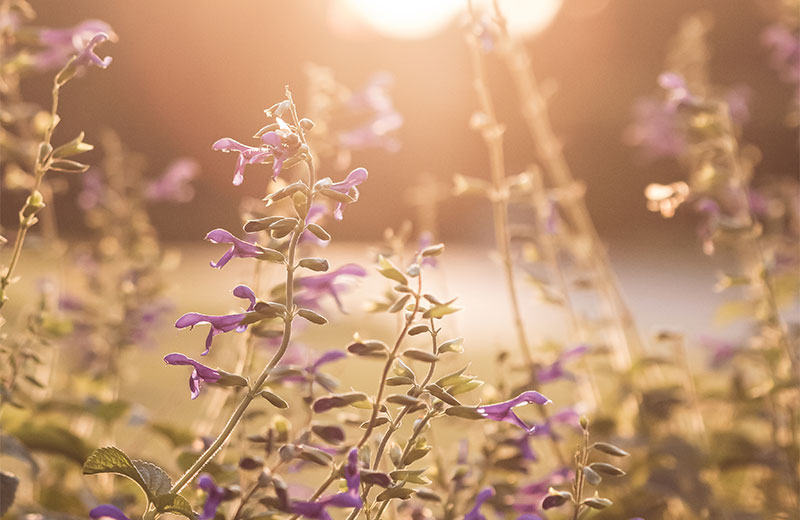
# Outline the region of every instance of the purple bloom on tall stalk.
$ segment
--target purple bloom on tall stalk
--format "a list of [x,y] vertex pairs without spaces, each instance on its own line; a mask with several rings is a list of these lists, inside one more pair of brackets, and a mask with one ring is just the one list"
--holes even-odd
[[535,430],[535,426],[529,426],[512,411],[514,407],[526,404],[532,404],[545,405],[552,401],[536,391],[526,391],[515,398],[508,401],[490,405],[478,406],[475,410],[485,418],[496,421],[505,422],[519,426],[529,434],[533,434]]
[[313,502],[303,501],[293,501],[289,507],[289,513],[300,515],[306,518],[316,520],[333,520],[327,510],[328,507],[348,508],[360,509],[364,505],[359,495],[360,477],[358,465],[358,453],[356,447],[350,451],[348,458],[348,462],[344,470],[348,491],[325,497]]
[[238,297],[244,299],[248,299],[250,302],[246,312],[227,315],[208,315],[197,313],[189,313],[185,314],[178,319],[175,324],[175,328],[184,328],[188,327],[192,328],[196,325],[201,324],[209,324],[211,327],[205,343],[205,350],[201,355],[208,354],[213,338],[217,334],[233,331],[242,332],[247,329],[247,325],[240,325],[240,322],[254,309],[256,301],[255,295],[251,289],[244,285],[239,285],[233,290],[233,294]]
[[210,232],[206,235],[205,239],[213,243],[218,244],[222,243],[231,244],[231,246],[217,262],[210,262],[211,267],[219,269],[226,265],[232,258],[255,258],[261,255],[263,251],[257,244],[244,241],[236,237],[226,230],[219,228]]
[[564,363],[574,358],[585,354],[588,350],[588,346],[584,345],[579,345],[560,354],[555,362],[547,366],[542,368],[537,371],[537,378],[539,383],[545,383],[554,381],[560,379],[574,380],[573,374],[564,369]]
[[364,268],[356,264],[347,264],[333,271],[325,274],[303,277],[296,282],[298,287],[304,290],[296,295],[296,300],[298,304],[310,306],[318,306],[318,301],[322,296],[327,295],[332,297],[340,310],[343,310],[340,294],[347,286],[345,282],[341,280],[342,277],[353,276],[363,277],[367,274]]
[[109,504],[103,504],[92,509],[89,513],[90,518],[94,520],[98,520],[106,518],[110,518],[114,520],[131,520],[118,508]]
[[464,515],[464,520],[486,520],[486,517],[480,513],[480,508],[484,503],[495,495],[495,490],[491,487],[487,487],[480,491],[477,496],[473,508]]
[[354,150],[370,148],[383,148],[389,151],[397,151],[400,146],[399,141],[390,135],[402,125],[403,117],[395,110],[388,90],[392,83],[392,77],[387,73],[378,73],[373,76],[362,90],[354,93],[347,103],[347,109],[357,117],[362,116],[364,123],[352,129],[341,132],[338,137],[341,146],[348,149]]
[[211,476],[207,474],[202,474],[197,481],[197,487],[207,493],[202,512],[199,516],[197,520],[212,520],[216,517],[217,510],[226,496],[226,490],[216,484]]
[[221,376],[220,372],[204,365],[199,362],[180,353],[171,353],[164,357],[164,361],[168,364],[173,365],[179,365],[192,366],[193,370],[189,380],[189,386],[192,400],[196,399],[199,395],[200,389],[200,384],[202,381],[213,383],[217,382]]
[[117,37],[112,28],[105,22],[98,20],[87,20],[71,28],[59,29],[44,28],[40,30],[38,35],[39,41],[46,48],[34,55],[34,62],[36,67],[42,70],[57,69],[63,67],[74,55],[78,55],[78,65],[88,65],[92,63],[102,68],[106,68],[112,61],[111,57],[101,58],[95,54],[94,47],[103,41],[109,40],[116,41]]
[[198,175],[199,169],[199,165],[196,161],[186,158],[181,158],[170,163],[160,178],[151,182],[146,186],[144,195],[148,199],[154,201],[174,202],[183,203],[190,201],[194,195],[194,190],[190,183]]
[[223,138],[216,141],[212,146],[213,150],[221,151],[226,153],[235,152],[239,153],[235,170],[233,185],[238,186],[242,184],[244,177],[244,172],[246,164],[251,164],[263,162],[270,154],[269,150],[258,147],[251,147],[229,138]]
[[[359,197],[359,192],[357,186],[367,180],[368,176],[367,170],[363,168],[356,168],[350,172],[344,180],[330,185],[329,188],[340,193],[350,195],[353,199],[357,201]],[[334,210],[334,218],[341,221],[343,217],[342,213],[343,203],[339,202]]]

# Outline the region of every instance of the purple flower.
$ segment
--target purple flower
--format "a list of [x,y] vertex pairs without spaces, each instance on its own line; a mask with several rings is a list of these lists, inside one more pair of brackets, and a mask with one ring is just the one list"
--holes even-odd
[[131,520],[118,508],[109,504],[105,504],[93,508],[89,513],[90,518],[97,520],[105,518],[110,518],[114,520]]
[[[358,200],[359,196],[359,192],[357,186],[367,180],[368,174],[367,170],[363,168],[358,168],[351,171],[344,180],[330,185],[329,188],[340,193],[350,195],[353,199]],[[342,214],[343,203],[339,202],[334,210],[334,218],[341,221],[343,217]]]
[[41,70],[57,69],[62,67],[75,55],[79,55],[76,64],[85,66],[93,63],[102,68],[106,68],[112,61],[111,56],[102,59],[94,53],[94,47],[103,41],[109,40],[116,41],[116,35],[111,27],[105,22],[98,20],[87,20],[71,28],[61,29],[40,29],[38,36],[40,42],[46,48],[33,56],[35,66]]
[[108,56],[104,58],[100,58],[95,52],[95,48],[97,45],[110,39],[109,35],[105,33],[98,33],[92,37],[81,52],[77,56],[75,64],[80,67],[86,67],[92,64],[104,69],[110,65],[112,61],[112,57]]
[[204,504],[202,513],[199,515],[198,520],[213,520],[216,514],[218,508],[222,502],[226,497],[226,490],[222,487],[216,485],[212,477],[207,474],[202,474],[197,481],[197,487],[206,492],[207,496]]
[[81,181],[82,187],[77,199],[79,205],[84,211],[88,211],[100,205],[104,200],[106,192],[106,185],[104,181],[103,176],[100,170],[96,168],[91,168],[81,176]]
[[740,84],[729,88],[725,96],[725,101],[728,107],[729,114],[731,119],[734,124],[740,127],[744,125],[750,118],[750,111],[749,107],[752,95],[752,90],[748,85]]
[[309,276],[299,279],[296,284],[304,290],[295,297],[299,305],[317,306],[320,298],[326,294],[331,296],[336,303],[339,309],[343,311],[342,303],[340,299],[340,294],[347,285],[339,279],[344,276],[356,276],[363,277],[367,274],[364,268],[355,264],[347,264],[334,271],[319,275]]
[[710,367],[718,369],[728,364],[742,348],[729,341],[709,337],[705,337],[700,340],[702,345],[711,352]]
[[160,178],[149,183],[145,189],[145,197],[150,200],[155,201],[169,201],[183,203],[190,201],[194,195],[194,190],[190,183],[198,174],[199,170],[199,164],[192,159],[184,158],[173,161],[170,163]]
[[231,244],[230,248],[216,263],[210,262],[211,267],[219,269],[226,265],[232,258],[256,258],[262,254],[262,249],[256,244],[244,241],[235,237],[235,236],[226,230],[220,228],[210,231],[204,239],[216,244],[223,243]]
[[793,34],[789,28],[778,24],[775,24],[765,29],[761,38],[763,43],[771,52],[770,59],[774,68],[779,71],[783,80],[788,83],[796,83],[800,82],[800,40],[797,34]]
[[567,467],[563,467],[552,472],[545,478],[526,485],[520,488],[514,504],[514,509],[520,512],[533,512],[538,511],[541,500],[547,495],[550,487],[562,484],[569,481],[573,476],[573,470]]
[[393,81],[389,73],[378,73],[373,76],[362,90],[354,93],[347,103],[347,110],[363,123],[354,128],[340,133],[338,137],[340,145],[345,148],[353,150],[372,148],[383,148],[389,151],[396,151],[399,147],[399,142],[390,135],[402,125],[403,117],[395,110],[388,91]]
[[541,368],[537,371],[537,378],[539,383],[551,382],[558,379],[574,380],[573,374],[564,369],[564,363],[575,357],[585,354],[588,350],[588,346],[584,345],[580,345],[560,354],[555,362],[545,367]]
[[[270,155],[270,151],[259,147],[251,147],[229,138],[223,138],[216,141],[212,146],[213,150],[221,151],[228,153],[233,151],[239,153],[235,170],[233,185],[238,186],[243,182],[245,165],[250,164],[259,163],[265,161]],[[265,135],[262,140],[267,136]]]
[[349,491],[324,497],[314,502],[300,501],[292,501],[289,510],[290,513],[300,515],[306,518],[317,520],[332,520],[330,514],[326,511],[327,507],[350,508],[359,509],[364,505],[359,495],[360,477],[358,465],[358,453],[356,447],[349,452],[348,458],[348,462],[344,469],[345,479]]
[[556,413],[547,418],[547,419],[544,423],[535,425],[535,429],[534,436],[540,436],[545,435],[552,436],[555,440],[560,437],[553,431],[552,426],[555,424],[565,424],[573,426],[577,431],[580,427],[579,422],[579,415],[573,408],[564,408]]
[[674,110],[668,107],[660,100],[652,98],[641,98],[635,102],[633,107],[634,121],[626,130],[624,137],[627,144],[640,148],[645,160],[651,161],[663,158],[673,158],[681,156],[686,152],[687,143],[683,134],[680,129],[678,119]]
[[479,406],[475,410],[484,417],[492,420],[511,423],[520,427],[531,435],[535,430],[535,426],[529,426],[523,421],[513,412],[513,408],[521,405],[533,403],[541,405],[548,404],[550,400],[538,392],[534,391],[526,391],[515,398],[507,401],[491,405]]
[[[290,376],[282,379],[285,382],[295,382],[299,383],[306,382],[309,378],[313,379],[322,365],[337,361],[346,357],[346,353],[339,350],[331,350],[324,353],[313,362],[304,367],[303,369],[307,374],[307,376],[299,375]],[[291,364],[287,361],[284,361],[286,357],[285,355],[281,364]],[[293,347],[292,351],[297,351],[300,349]],[[321,382],[324,386],[326,385]]]
[[184,328],[188,327],[192,328],[196,325],[206,323],[212,326],[211,327],[205,343],[205,350],[201,355],[208,354],[213,338],[218,334],[232,331],[243,332],[248,327],[244,325],[239,324],[248,314],[255,307],[256,299],[255,295],[251,289],[244,285],[239,285],[233,290],[233,294],[240,298],[249,300],[250,304],[247,309],[248,312],[217,316],[197,313],[189,313],[185,314],[178,319],[175,324],[175,328]]
[[[418,244],[418,250],[420,251],[429,246],[433,244],[433,237],[432,233],[426,231],[420,234]],[[439,264],[434,256],[429,256],[423,258],[420,265],[425,266],[435,267]]]
[[495,495],[495,490],[491,487],[487,487],[478,493],[473,508],[464,515],[464,520],[486,520],[486,517],[480,513],[480,508],[484,503]]
[[173,365],[185,365],[194,367],[189,380],[189,386],[191,394],[191,399],[196,399],[199,394],[201,381],[213,383],[218,381],[221,376],[220,372],[210,368],[180,353],[171,353],[164,357],[164,361],[168,364]]
[[[313,203],[310,207],[305,219],[305,224],[310,224],[319,222],[327,211],[325,204]],[[329,241],[321,240],[308,230],[304,230],[300,237],[299,241],[300,243],[311,242],[319,246],[326,247]]]
[[273,180],[277,179],[281,171],[284,162],[296,154],[301,144],[301,139],[280,117],[276,117],[276,122],[279,126],[278,130],[266,132],[261,138],[273,159]]
[[658,78],[658,84],[668,92],[668,99],[666,105],[667,108],[673,111],[682,104],[687,103],[691,104],[696,102],[697,98],[692,95],[684,78],[678,74],[670,72],[666,72],[661,74]]

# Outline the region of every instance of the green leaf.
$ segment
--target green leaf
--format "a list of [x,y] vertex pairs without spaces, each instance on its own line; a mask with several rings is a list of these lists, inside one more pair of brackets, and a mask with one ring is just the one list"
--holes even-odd
[[329,264],[327,260],[323,258],[304,258],[298,261],[298,266],[306,268],[316,272],[326,272],[329,268]]
[[463,345],[464,339],[460,337],[443,342],[438,348],[437,352],[440,354],[450,352],[463,353],[464,351]]
[[397,487],[395,488],[390,488],[386,489],[382,492],[376,497],[376,501],[380,502],[388,500],[395,498],[399,498],[403,500],[409,499],[413,495],[414,491],[412,488]]
[[408,349],[402,353],[402,355],[411,359],[415,360],[429,363],[433,363],[439,360],[438,356],[431,353],[416,349]]
[[431,480],[423,475],[428,468],[422,468],[424,469],[408,470],[398,470],[394,471],[389,474],[392,479],[396,481],[405,481],[409,483],[425,485],[430,484]]
[[608,499],[599,497],[593,497],[583,501],[582,504],[595,509],[604,509],[614,504],[612,501]]
[[90,166],[85,164],[80,163],[69,159],[57,159],[51,162],[50,168],[51,170],[64,172],[71,173],[82,173],[88,170]]
[[271,404],[276,407],[280,409],[285,409],[289,407],[289,404],[283,399],[279,396],[267,390],[263,390],[258,394],[266,400]]
[[197,518],[188,501],[180,495],[176,494],[161,494],[153,499],[153,504],[157,511],[164,513],[171,513],[181,515],[192,520]]
[[92,474],[115,473],[126,477],[134,481],[145,493],[151,502],[155,496],[148,487],[147,482],[134,463],[123,451],[115,447],[102,447],[93,451],[86,461],[83,466],[83,473],[88,475]]
[[378,261],[379,261],[378,272],[383,276],[404,285],[408,285],[408,281],[405,275],[390,261],[380,254]]
[[601,483],[602,477],[589,466],[582,467],[582,470],[585,478],[588,483],[594,486],[596,486]]
[[331,235],[323,228],[317,224],[312,223],[307,225],[307,230],[313,234],[319,239],[323,241],[328,241],[331,239]]
[[426,311],[423,315],[423,319],[438,318],[442,318],[443,316],[457,312],[461,310],[461,308],[453,306],[449,304],[437,305],[432,307]]
[[84,132],[81,132],[76,138],[56,148],[53,153],[53,157],[58,158],[63,158],[68,157],[93,150],[94,146],[88,143],[83,142]]
[[319,325],[323,325],[328,323],[328,320],[323,316],[319,314],[312,310],[306,308],[297,310],[297,314],[305,319],[310,322]]
[[172,482],[168,474],[160,467],[150,462],[139,460],[131,460],[134,466],[141,476],[145,484],[145,488],[149,491],[151,496],[156,496],[168,493],[172,486]]
[[592,463],[589,467],[593,470],[599,473],[612,476],[623,476],[627,473],[621,469],[607,463],[598,462]]
[[590,447],[592,448],[612,456],[618,457],[622,457],[629,456],[629,453],[622,449],[614,445],[608,443],[602,442],[596,442]]
[[19,479],[12,474],[0,471],[0,518],[10,509],[14,502],[16,493],[19,483]]

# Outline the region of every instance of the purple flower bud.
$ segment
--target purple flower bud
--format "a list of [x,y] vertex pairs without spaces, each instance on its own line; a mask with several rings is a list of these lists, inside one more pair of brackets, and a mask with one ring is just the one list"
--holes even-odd
[[491,405],[479,406],[475,410],[484,417],[492,420],[511,423],[520,427],[531,435],[535,430],[535,426],[529,426],[523,421],[513,412],[513,408],[520,405],[533,403],[535,404],[544,405],[552,401],[536,391],[526,391],[515,398],[507,401]]
[[400,146],[398,141],[390,135],[402,125],[403,118],[394,108],[388,90],[392,83],[392,77],[386,73],[378,73],[372,77],[364,89],[353,94],[346,107],[356,118],[360,118],[363,123],[356,127],[340,133],[338,137],[340,145],[345,148],[353,150],[372,148],[381,148],[391,151],[396,151]]
[[223,243],[231,244],[231,247],[216,263],[210,262],[211,267],[219,269],[226,265],[232,258],[255,258],[262,254],[261,248],[256,244],[244,241],[235,237],[235,236],[226,230],[220,228],[210,231],[204,239],[216,244]]
[[131,520],[118,508],[109,504],[105,504],[93,508],[89,513],[90,518],[97,520],[108,518],[115,520]]
[[348,491],[346,492],[324,497],[314,502],[300,501],[292,501],[288,512],[300,515],[306,518],[317,520],[331,520],[331,515],[326,511],[326,507],[351,508],[359,509],[364,505],[359,495],[360,475],[358,464],[358,450],[354,448],[348,453],[348,461],[344,468],[344,473]]
[[212,383],[216,382],[220,379],[221,375],[219,371],[210,368],[180,353],[171,353],[164,357],[164,361],[168,364],[173,365],[181,365],[192,366],[193,370],[189,380],[189,386],[191,394],[191,399],[195,399],[199,396],[200,384],[203,381]]

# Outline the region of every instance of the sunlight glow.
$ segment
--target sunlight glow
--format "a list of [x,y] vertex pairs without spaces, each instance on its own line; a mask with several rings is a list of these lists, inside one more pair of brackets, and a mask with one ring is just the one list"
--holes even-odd
[[[375,31],[387,37],[416,39],[430,37],[441,31],[456,20],[465,10],[465,0],[342,0],[333,8],[338,11],[336,18],[340,20],[348,14]],[[515,35],[523,36],[537,33],[549,25],[559,10],[562,0],[500,0],[500,5],[507,19],[510,32]],[[491,0],[476,0],[477,7],[491,13]]]

